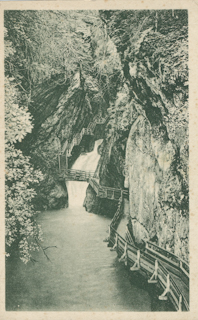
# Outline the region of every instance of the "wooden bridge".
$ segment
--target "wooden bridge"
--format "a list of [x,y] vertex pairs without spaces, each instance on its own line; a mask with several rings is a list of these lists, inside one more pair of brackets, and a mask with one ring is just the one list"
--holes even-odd
[[61,170],[60,172],[60,176],[64,178],[65,180],[70,181],[85,181],[89,182],[90,179],[94,176],[94,172],[92,171],[86,171],[70,169],[71,170]]
[[146,275],[149,284],[154,284],[161,288],[163,291],[161,295],[158,296],[159,300],[170,300],[177,311],[189,311],[189,265],[178,257],[170,252],[149,241],[145,242],[145,248],[141,249],[135,246],[127,226],[125,240],[116,230],[122,215],[122,198],[120,198],[118,209],[111,222],[109,229],[108,245],[113,248],[111,250],[116,250],[120,263],[122,260],[132,273],[136,271]]
[[99,184],[99,180],[94,178],[93,178],[89,180],[89,183],[96,193],[97,196],[101,198],[106,198],[112,200],[117,200],[117,201],[121,198],[119,197],[125,196],[127,197],[129,193],[128,194],[128,189],[124,189],[114,188],[110,187],[102,186]]
[[90,171],[86,171],[70,169],[71,170],[60,170],[60,173],[59,173],[61,177],[68,181],[87,181],[96,193],[97,196],[101,198],[105,198],[118,201],[121,197],[125,196],[126,198],[128,195],[128,189],[123,189],[101,186],[98,179],[94,178],[94,172]]

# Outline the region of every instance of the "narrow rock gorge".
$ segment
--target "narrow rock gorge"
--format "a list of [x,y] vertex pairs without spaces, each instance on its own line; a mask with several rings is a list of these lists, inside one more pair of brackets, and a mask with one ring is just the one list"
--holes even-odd
[[[18,135],[13,144],[14,148],[27,156],[34,170],[41,170],[42,178],[39,183],[34,179],[31,185],[36,193],[32,200],[35,210],[48,210],[68,207],[68,193],[64,178],[60,176],[59,161],[70,169],[80,155],[93,151],[95,140],[104,139],[98,150],[100,159],[95,172],[95,180],[102,186],[129,190],[129,198],[124,200],[122,226],[130,225],[131,235],[136,245],[142,247],[146,240],[150,240],[187,261],[189,260],[189,210],[188,187],[188,16],[186,10],[103,10],[99,11],[40,11],[24,12],[14,11],[5,13],[5,41],[6,45],[5,66],[5,75],[18,91],[12,102],[18,100],[19,108],[23,108],[30,116],[33,130],[27,129],[20,139]],[[99,198],[89,184],[83,205],[88,212],[113,217],[118,207],[118,201]],[[67,144],[72,142],[76,134],[80,134],[84,128],[89,128],[96,117],[105,120],[103,124],[96,125],[90,134],[84,134],[79,142],[71,149],[71,154],[67,159],[65,152]]]

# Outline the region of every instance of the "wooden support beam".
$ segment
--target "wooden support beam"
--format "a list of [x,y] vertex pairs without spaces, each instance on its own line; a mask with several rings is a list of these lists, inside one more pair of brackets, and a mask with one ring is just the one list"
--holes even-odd
[[59,173],[61,171],[60,158],[60,154],[58,154],[58,158],[59,166]]
[[128,259],[127,261],[128,256],[127,252],[128,248],[127,241],[125,244],[124,252],[120,259],[119,258],[119,262],[124,261],[126,266],[127,266]]
[[182,295],[180,294],[179,298],[178,307],[178,311],[182,311]]
[[105,198],[108,198],[108,194],[107,189],[104,189],[105,193]]
[[110,250],[111,251],[116,251],[117,250],[118,242],[118,235],[116,234],[115,244],[114,245]]
[[137,250],[137,256],[136,260],[134,264],[130,269],[130,271],[138,271],[140,268],[140,250]]
[[151,277],[148,281],[148,283],[152,284],[156,284],[158,281],[158,260],[155,260],[155,269],[153,275]]
[[65,160],[66,170],[68,170],[68,162],[67,153],[65,153]]
[[111,233],[111,225],[109,225],[108,229],[109,237],[108,235],[110,241]]
[[160,301],[161,300],[167,300],[167,293],[171,292],[170,291],[170,276],[171,275],[167,274],[167,278],[166,281],[167,279],[166,286],[166,287],[163,293],[158,297]]
[[110,241],[111,229],[109,225],[108,232],[108,237],[103,240],[103,242],[109,242]]

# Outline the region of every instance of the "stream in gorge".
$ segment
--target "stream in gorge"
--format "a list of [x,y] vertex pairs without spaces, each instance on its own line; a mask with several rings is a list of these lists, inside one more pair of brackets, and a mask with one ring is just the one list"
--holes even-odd
[[[44,241],[43,247],[49,247],[46,251],[50,261],[45,256],[42,251],[34,253],[35,263],[30,262],[25,265],[17,256],[7,260],[6,267],[6,310],[21,311],[131,311],[145,311],[160,310],[162,305],[150,294],[146,284],[146,280],[138,275],[131,276],[123,264],[119,263],[116,252],[111,252],[104,240],[107,236],[106,232],[110,223],[110,218],[86,212],[83,203],[88,183],[84,182],[70,181],[67,185],[69,197],[69,208],[51,211],[42,212],[37,219],[42,228]],[[101,140],[99,140],[95,143],[95,147],[92,152],[82,155],[78,158],[72,168],[77,169],[95,171],[100,156],[98,155],[97,150]]]

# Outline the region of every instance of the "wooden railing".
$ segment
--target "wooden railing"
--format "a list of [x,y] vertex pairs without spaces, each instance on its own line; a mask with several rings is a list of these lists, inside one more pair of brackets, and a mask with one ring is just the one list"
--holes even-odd
[[184,261],[180,258],[172,253],[164,249],[149,241],[148,240],[145,244],[145,250],[151,254],[175,267],[181,270],[184,275],[189,278],[189,265]]
[[116,230],[110,225],[109,245],[113,248],[110,250],[116,250],[120,262],[124,261],[125,265],[129,265],[130,271],[143,271],[149,276],[148,283],[158,283],[164,291],[159,297],[160,300],[165,300],[170,299],[174,307],[178,311],[189,311],[189,306],[188,297],[186,297],[182,291],[178,286],[174,280],[172,274],[166,269],[161,261],[153,256],[146,250],[141,250],[133,244],[129,242],[120,236]]
[[128,189],[124,189],[114,188],[103,186],[100,185],[96,178],[94,178],[94,172],[90,171],[85,171],[72,169],[68,170],[60,169],[59,172],[60,176],[65,179],[69,181],[88,181],[89,183],[96,193],[97,196],[101,198],[107,198],[107,199],[119,201],[121,197],[126,196],[128,196]]
[[68,181],[87,181],[94,176],[94,172],[92,171],[86,171],[70,169],[71,170],[62,170],[60,173],[63,178]]
[[120,197],[123,196],[128,196],[128,190],[126,189],[110,188],[112,187],[101,186],[96,179],[92,178],[89,182],[91,186],[94,190],[96,193],[98,197],[103,198],[112,199],[110,200],[115,200],[119,201]]
[[61,154],[64,154],[66,151],[66,156],[69,157],[71,156],[71,153],[73,149],[73,147],[79,145],[84,135],[94,135],[94,130],[96,126],[100,124],[101,125],[105,123],[107,119],[107,116],[103,118],[100,116],[96,116],[93,121],[94,122],[90,122],[87,128],[83,128],[80,133],[76,133],[73,138],[71,142],[66,141],[63,147]]
[[115,213],[110,225],[112,227],[115,229],[117,228],[121,218],[123,214],[123,195],[122,193],[119,199],[118,204],[118,205],[116,213]]

